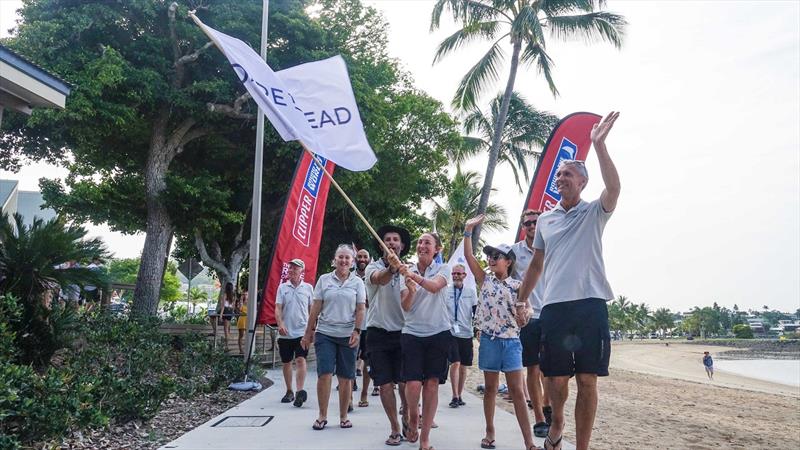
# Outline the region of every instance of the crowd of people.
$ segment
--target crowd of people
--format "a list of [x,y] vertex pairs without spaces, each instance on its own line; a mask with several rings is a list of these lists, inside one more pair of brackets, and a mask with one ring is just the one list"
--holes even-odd
[[[574,416],[577,449],[588,449],[597,406],[597,376],[608,376],[610,340],[606,302],[614,297],[606,277],[602,253],[602,231],[615,208],[620,189],[619,177],[605,145],[605,138],[619,115],[611,112],[591,132],[605,188],[598,200],[587,202],[580,197],[589,180],[583,161],[565,160],[558,168],[555,180],[561,199],[551,211],[526,210],[521,217],[525,238],[513,245],[503,244],[482,247],[488,264],[485,270],[473,254],[472,231],[483,222],[483,215],[468,220],[464,230],[465,265],[448,266],[437,257],[443,249],[439,236],[432,231],[419,235],[414,246],[416,263],[403,261],[412,248],[412,237],[406,229],[392,225],[381,226],[377,232],[382,241],[375,244],[380,257],[372,261],[367,250],[343,244],[336,249],[333,261],[334,270],[319,277],[314,287],[301,280],[305,264],[300,258],[290,261],[289,278],[277,291],[276,306],[279,348],[287,390],[281,401],[300,407],[310,398],[304,386],[307,354],[313,344],[316,357],[318,414],[311,427],[315,430],[326,429],[333,376],[338,378],[339,428],[351,428],[352,394],[360,358],[363,376],[360,406],[366,406],[370,380],[375,385],[389,424],[388,446],[419,442],[420,449],[432,450],[431,429],[435,428],[439,386],[449,378],[453,397],[448,407],[457,408],[466,405],[462,399],[468,367],[474,363],[473,339],[478,336],[478,366],[484,376],[485,433],[480,448],[495,449],[494,413],[501,372],[505,378],[526,450],[538,449],[532,437],[544,437],[546,449],[561,449],[569,378],[576,377],[577,398]],[[468,269],[475,278],[479,291],[464,285]],[[533,409],[534,423],[532,427],[528,410]]]

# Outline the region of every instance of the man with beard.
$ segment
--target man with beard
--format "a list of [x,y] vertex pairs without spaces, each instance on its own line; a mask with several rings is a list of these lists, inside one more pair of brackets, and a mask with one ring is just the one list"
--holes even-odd
[[[367,321],[369,317],[369,298],[368,296],[366,305],[367,309],[367,319],[362,322],[357,364],[357,376],[362,374],[362,389],[358,406],[363,407],[369,406],[367,396],[369,391],[370,379],[369,372],[367,369],[369,364],[367,356]],[[365,249],[360,249],[356,255],[356,265],[355,274],[364,281],[367,273],[365,271],[371,260],[369,252]]]
[[[370,375],[375,385],[379,388],[381,401],[390,423],[391,432],[384,444],[392,446],[399,446],[402,440],[401,429],[398,419],[396,398],[394,392],[394,383],[398,384],[403,417],[402,422],[406,426],[408,410],[404,394],[405,383],[401,383],[401,332],[404,325],[404,318],[400,300],[400,294],[402,286],[399,275],[401,263],[399,258],[406,255],[411,243],[410,233],[404,228],[388,225],[378,228],[378,234],[390,252],[367,266],[365,270],[365,283],[370,305],[370,312],[367,320],[369,339],[367,345]],[[382,247],[376,242],[376,249],[382,253]],[[409,432],[404,425],[403,435]]]

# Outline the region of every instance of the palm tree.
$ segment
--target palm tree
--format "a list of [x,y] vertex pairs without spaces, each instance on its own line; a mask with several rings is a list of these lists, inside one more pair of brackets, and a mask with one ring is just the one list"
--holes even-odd
[[195,314],[196,304],[200,302],[200,301],[207,302],[208,298],[208,293],[204,290],[197,287],[192,287],[188,293],[188,299],[192,306],[192,314]]
[[[509,105],[508,116],[501,138],[500,150],[498,156],[498,164],[508,163],[513,171],[516,183],[520,192],[524,189],[519,174],[521,170],[526,184],[530,181],[528,166],[534,166],[551,131],[558,121],[558,117],[549,113],[537,110],[520,94],[513,92]],[[464,145],[458,154],[453,155],[453,159],[457,164],[470,157],[489,150],[494,133],[494,126],[497,122],[502,101],[502,95],[498,95],[490,104],[490,113],[485,113],[476,107],[470,110],[464,120],[464,129],[466,134],[477,134],[479,137],[463,136]]]
[[22,216],[15,213],[13,225],[5,213],[0,218],[0,295],[12,295],[22,308],[22,321],[11,323],[17,333],[18,345],[22,352],[21,361],[40,367],[46,366],[55,351],[67,345],[69,337],[77,324],[73,308],[60,308],[56,302],[48,306],[47,296],[61,286],[103,286],[105,281],[104,273],[86,268],[69,266],[63,264],[71,261],[88,264],[95,257],[104,258],[108,256],[103,243],[98,239],[85,239],[86,231],[80,226],[69,224],[58,218],[45,222],[37,216],[29,226],[24,225]]
[[652,318],[654,326],[658,329],[662,331],[662,337],[666,335],[667,330],[674,328],[674,319],[673,315],[669,309],[665,308],[658,308],[653,314]]
[[[477,215],[477,211],[480,194],[480,175],[471,171],[463,172],[458,166],[456,173],[449,186],[448,193],[443,203],[434,201],[433,220],[436,228],[441,234],[442,242],[446,244],[447,258],[451,256],[461,238],[467,220]],[[489,204],[485,213],[484,226],[489,230],[503,230],[508,228],[505,220],[506,212],[502,206],[494,204]]]
[[[437,0],[432,11],[431,32],[439,27],[442,15],[447,9],[463,27],[441,42],[434,57],[434,64],[472,41],[488,39],[493,43],[488,51],[465,75],[456,90],[452,104],[457,109],[466,111],[475,108],[482,93],[499,80],[499,68],[505,57],[503,47],[505,42],[510,43],[512,48],[509,72],[489,150],[487,166],[478,209],[479,213],[485,213],[491,191],[495,167],[499,158],[500,147],[516,77],[520,62],[527,66],[534,65],[544,76],[554,96],[558,94],[551,72],[553,62],[546,52],[545,29],[549,29],[550,35],[561,39],[580,37],[587,41],[606,41],[620,48],[626,22],[622,15],[596,10],[605,5],[605,0]],[[480,226],[473,233],[473,243],[477,244],[480,234]]]

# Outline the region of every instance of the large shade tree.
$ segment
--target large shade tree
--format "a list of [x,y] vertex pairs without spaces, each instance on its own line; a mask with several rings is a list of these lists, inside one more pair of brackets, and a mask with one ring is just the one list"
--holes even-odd
[[[439,28],[443,14],[450,12],[453,19],[462,27],[441,42],[434,57],[434,63],[476,41],[489,41],[492,45],[476,64],[470,68],[457,87],[452,103],[453,107],[459,110],[469,110],[477,106],[483,93],[499,81],[501,70],[506,59],[505,49],[510,43],[511,55],[508,61],[509,70],[488,155],[488,159],[479,206],[479,213],[485,212],[491,191],[495,169],[499,158],[502,138],[518,70],[520,65],[533,66],[544,76],[553,95],[559,94],[552,73],[553,62],[547,52],[546,32],[558,39],[581,38],[588,42],[606,41],[620,48],[626,23],[623,16],[602,10],[605,0],[437,0],[432,11],[431,31]],[[480,226],[473,233],[473,243],[477,244],[480,237]]]

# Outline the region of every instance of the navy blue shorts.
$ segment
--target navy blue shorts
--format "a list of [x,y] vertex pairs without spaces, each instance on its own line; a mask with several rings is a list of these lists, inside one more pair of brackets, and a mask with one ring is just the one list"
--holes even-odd
[[545,305],[540,316],[541,328],[541,369],[545,377],[563,376],[572,376],[577,373],[586,373],[607,376],[610,356],[610,336],[606,300],[591,298],[587,299]]
[[356,368],[355,370],[357,347],[353,348],[349,347],[349,337],[332,337],[317,332],[315,335],[315,347],[318,376],[329,374],[335,374],[340,377],[348,379],[355,379]]
[[530,319],[528,323],[520,330],[520,339],[522,346],[522,362],[524,367],[531,367],[539,364],[540,362],[541,328],[541,324],[540,319]]
[[457,362],[465,366],[472,366],[474,357],[473,342],[472,338],[462,338],[453,336],[448,358],[449,362],[453,363]]

